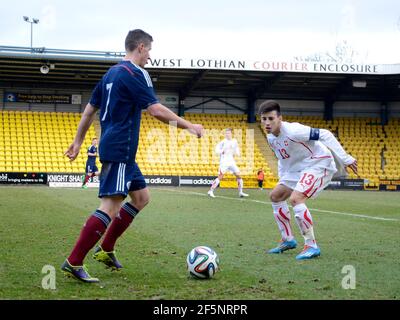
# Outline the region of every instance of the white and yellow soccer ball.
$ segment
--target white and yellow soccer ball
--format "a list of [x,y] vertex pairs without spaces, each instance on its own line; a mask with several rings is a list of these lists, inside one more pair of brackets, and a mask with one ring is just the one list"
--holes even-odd
[[187,256],[187,266],[189,274],[193,277],[199,279],[208,279],[213,277],[219,268],[219,258],[216,252],[212,249],[206,246],[197,246],[191,250]]

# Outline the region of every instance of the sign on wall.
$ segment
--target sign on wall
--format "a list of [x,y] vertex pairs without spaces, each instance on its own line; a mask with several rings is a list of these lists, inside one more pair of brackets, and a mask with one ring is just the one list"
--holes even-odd
[[0,184],[47,184],[47,173],[20,173],[4,172],[0,172]]
[[162,68],[181,69],[206,69],[229,70],[258,71],[316,73],[326,73],[359,74],[395,74],[400,73],[400,64],[388,64],[384,65],[378,64],[350,63],[305,62],[265,59],[246,60],[242,59],[221,59],[199,58],[151,58],[145,68],[164,69]]
[[80,95],[74,95],[74,103],[72,103],[72,95],[52,94],[32,94],[9,92],[4,93],[4,102],[21,102],[25,103],[46,104],[78,104],[79,98]]

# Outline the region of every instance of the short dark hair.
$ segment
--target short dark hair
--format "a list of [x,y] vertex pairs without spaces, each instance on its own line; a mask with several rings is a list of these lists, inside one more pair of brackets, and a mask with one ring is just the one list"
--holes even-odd
[[263,102],[262,102],[259,107],[258,112],[259,115],[273,111],[276,111],[279,117],[281,114],[280,106],[278,102],[274,100],[267,100]]
[[136,29],[129,31],[126,37],[125,42],[125,47],[126,51],[130,52],[135,50],[141,43],[144,43],[145,45],[149,45],[153,40],[152,36],[149,34],[140,29]]

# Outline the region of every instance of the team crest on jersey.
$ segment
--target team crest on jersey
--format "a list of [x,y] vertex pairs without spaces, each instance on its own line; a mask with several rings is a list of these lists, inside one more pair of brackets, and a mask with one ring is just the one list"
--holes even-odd
[[287,140],[284,140],[284,145],[286,146],[290,145],[289,144]]

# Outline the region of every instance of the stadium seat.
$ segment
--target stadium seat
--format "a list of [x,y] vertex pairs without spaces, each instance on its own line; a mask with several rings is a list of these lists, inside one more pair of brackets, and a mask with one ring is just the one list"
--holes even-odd
[[[0,111],[0,125],[2,129],[0,132],[0,152],[3,157],[0,157],[0,171],[15,172],[56,172],[60,170],[59,161],[68,161],[63,154],[65,150],[71,142],[80,119],[80,114],[68,113],[53,113],[22,111]],[[86,152],[81,152],[75,161],[79,166],[79,172],[83,172],[86,159]],[[92,137],[96,136],[93,125],[89,130],[83,145],[83,148],[90,145]],[[72,126],[65,127],[66,120]]]
[[[247,124],[245,115],[185,113],[185,118],[196,123],[202,123],[206,130],[206,136],[199,140],[182,130],[177,130],[177,136],[170,136],[172,130],[144,112],[142,122],[137,160],[144,174],[153,175],[163,174],[170,175],[195,175],[216,176],[218,168],[218,157],[214,152],[215,144],[224,138],[223,130],[228,127],[233,128],[234,137],[238,140],[243,155],[237,162],[245,179],[254,181],[256,168],[263,167],[266,177],[273,177],[270,167],[260,150],[263,146],[247,144],[246,137]],[[71,164],[63,154],[73,139],[81,115],[77,113],[21,111],[3,111],[0,114],[0,171],[33,172],[37,171],[50,172],[83,172],[86,160],[86,146],[90,146],[92,137],[96,136],[94,125],[90,128],[77,159]],[[400,175],[400,119],[390,119],[386,126],[376,125],[380,119],[370,118],[336,118],[331,121],[326,121],[321,118],[312,116],[286,116],[285,120],[293,122],[297,121],[313,127],[326,128],[334,133],[347,151],[358,159],[360,176],[375,184],[381,179],[398,179]],[[246,150],[253,147],[254,153],[246,154]],[[102,165],[98,162],[99,170]],[[357,177],[351,173],[350,177]]]
[[[185,119],[193,122],[202,123],[206,130],[206,134],[202,139],[198,140],[185,131],[179,130],[176,137],[170,137],[170,129],[166,126],[150,116],[145,112],[142,117],[142,126],[140,134],[140,142],[137,156],[137,160],[144,174],[157,175],[157,174],[194,176],[198,175],[209,176],[216,176],[218,172],[218,157],[214,152],[215,145],[224,138],[224,129],[230,127],[234,130],[233,135],[238,140],[242,154],[242,158],[237,161],[240,168],[245,179],[256,182],[255,177],[255,172],[259,167],[263,167],[266,172],[270,172],[268,164],[261,154],[258,144],[253,147],[255,154],[246,154],[246,134],[247,124],[242,115],[221,115],[217,114],[213,115],[190,113],[185,113]],[[246,163],[253,163],[253,167],[246,168]],[[148,162],[150,159],[153,161],[150,167]],[[161,148],[166,148],[164,153]],[[164,140],[160,139],[161,136]]]

